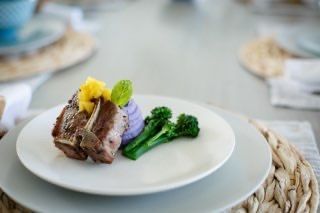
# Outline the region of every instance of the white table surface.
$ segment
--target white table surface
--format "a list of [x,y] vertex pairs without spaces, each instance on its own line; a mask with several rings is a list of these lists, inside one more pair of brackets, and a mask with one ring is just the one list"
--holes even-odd
[[55,75],[35,92],[31,108],[48,108],[66,101],[84,80],[89,75],[105,81],[111,86],[119,79],[131,79],[134,83],[135,93],[164,95],[178,97],[213,104],[255,118],[270,120],[305,120],[311,122],[315,132],[319,148],[320,144],[320,113],[315,111],[307,111],[272,107],[270,104],[268,87],[264,82],[245,71],[238,62],[237,53],[240,46],[245,42],[255,37],[255,31],[256,17],[244,6],[228,0],[198,0],[198,4],[175,2],[168,0],[149,1],[145,0],[137,0],[126,7],[114,12],[108,12],[101,17],[102,29],[99,33],[99,51],[92,59],[87,62]]

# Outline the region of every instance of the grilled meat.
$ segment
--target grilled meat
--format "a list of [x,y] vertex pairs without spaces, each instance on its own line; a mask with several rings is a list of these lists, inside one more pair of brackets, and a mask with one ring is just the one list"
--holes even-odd
[[67,157],[80,160],[84,160],[87,159],[87,154],[81,149],[80,144],[81,141],[76,136],[79,130],[84,127],[87,123],[89,116],[84,112],[79,112],[77,101],[77,93],[68,101],[68,104],[64,107],[62,111],[58,117],[55,125],[52,132],[52,136],[54,137],[54,142],[55,146],[64,152]]
[[110,101],[105,101],[101,98],[97,100],[94,110],[90,116],[85,112],[79,112],[78,98],[76,93],[64,108],[58,117],[52,133],[54,140],[55,146],[64,152],[67,157],[80,160],[85,160],[89,155],[95,162],[108,163],[112,163],[116,153],[120,146],[121,142],[121,137],[128,127],[128,117],[126,113],[113,103]]
[[128,117],[126,113],[113,103],[110,101],[105,101],[101,98],[100,98],[90,118],[85,127],[81,130],[80,134],[81,140],[80,146],[94,161],[98,162],[107,163],[111,163],[114,159],[115,155],[121,144],[121,137],[128,127]]

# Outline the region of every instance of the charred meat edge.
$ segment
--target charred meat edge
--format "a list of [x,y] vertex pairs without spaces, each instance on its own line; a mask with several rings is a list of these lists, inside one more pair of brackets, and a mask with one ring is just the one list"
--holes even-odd
[[98,162],[107,163],[111,163],[114,159],[115,155],[121,144],[121,137],[122,135],[128,127],[128,117],[126,113],[113,103],[109,101],[105,102],[103,99],[99,99],[93,111],[91,116],[86,125],[80,132],[81,138],[80,146],[94,161]]
[[[56,120],[55,126],[52,131],[52,135],[54,138],[54,142],[55,146],[64,152],[67,157],[79,160],[87,160],[87,154],[82,150],[80,146],[80,142],[76,136],[77,131],[84,126],[87,120],[86,115],[82,113],[83,114],[78,114],[77,97],[76,93],[69,101],[67,106],[65,106],[60,114]],[[78,119],[82,120],[82,122],[77,122],[77,126],[72,126],[77,129],[75,129],[72,134],[68,133],[68,127],[72,122],[76,122],[78,116],[82,116]]]

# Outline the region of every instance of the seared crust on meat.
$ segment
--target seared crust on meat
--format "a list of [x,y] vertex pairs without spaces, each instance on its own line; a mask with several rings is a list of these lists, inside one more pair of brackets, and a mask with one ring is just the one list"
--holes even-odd
[[84,160],[87,159],[87,155],[80,147],[80,143],[79,138],[76,137],[78,131],[85,126],[88,120],[88,115],[84,112],[79,112],[77,102],[77,96],[76,94],[68,101],[68,105],[65,106],[60,114],[57,119],[51,134],[54,138],[54,142],[55,146],[64,152],[67,157],[80,160]]
[[52,131],[52,135],[54,139],[55,146],[64,152],[67,157],[79,160],[86,160],[89,155],[94,162],[111,163],[114,159],[115,155],[121,144],[121,137],[128,127],[128,115],[116,105],[110,101],[105,101],[101,98],[97,100],[94,110],[90,116],[85,112],[79,112],[77,92],[68,102],[58,117],[55,125]]
[[110,101],[105,101],[101,98],[98,102],[86,126],[82,129],[80,134],[82,139],[80,145],[80,146],[94,161],[98,162],[107,163],[111,163],[114,159],[115,155],[121,144],[121,137],[122,135],[128,127],[128,117],[126,113],[117,106]]

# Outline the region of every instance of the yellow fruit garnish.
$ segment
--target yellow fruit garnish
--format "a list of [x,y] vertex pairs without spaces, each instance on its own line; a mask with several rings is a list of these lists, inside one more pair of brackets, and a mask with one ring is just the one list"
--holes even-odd
[[92,112],[94,108],[94,103],[87,101],[79,101],[79,105],[80,111],[87,111],[88,113],[92,113]]
[[104,82],[95,79],[91,77],[88,77],[83,85],[80,86],[80,91],[78,95],[79,106],[79,110],[82,111],[86,111],[90,114],[92,113],[94,106],[93,99],[97,99],[101,97],[101,95],[104,99],[106,101],[110,100],[111,93],[110,89],[106,88],[105,86],[106,86]]
[[106,100],[110,100],[111,98],[111,90],[107,88],[104,88],[103,92],[102,93],[103,98]]
[[105,86],[105,83],[94,79],[90,77],[88,77],[85,83],[86,84],[81,85],[80,90],[82,94],[80,98],[85,101],[90,101],[91,99],[95,99],[100,97]]

